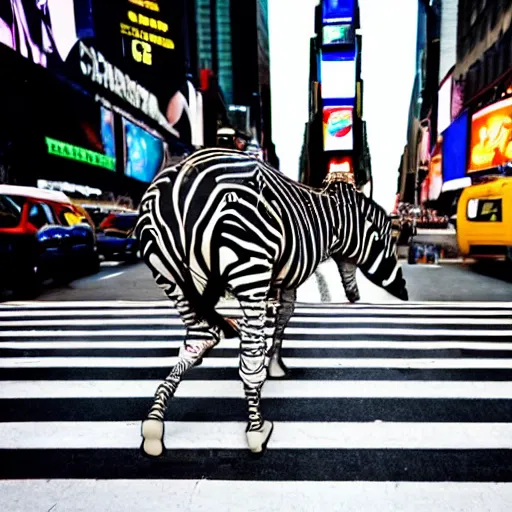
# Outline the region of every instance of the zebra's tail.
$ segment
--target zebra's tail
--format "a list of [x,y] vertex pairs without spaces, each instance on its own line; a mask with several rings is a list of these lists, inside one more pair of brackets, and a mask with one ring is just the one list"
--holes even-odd
[[201,295],[197,290],[190,279],[186,286],[186,296],[191,305],[199,317],[205,320],[212,326],[217,326],[223,332],[225,339],[235,338],[239,336],[239,332],[236,324],[233,320],[225,318],[216,311],[215,307],[224,289],[221,283],[211,277]]

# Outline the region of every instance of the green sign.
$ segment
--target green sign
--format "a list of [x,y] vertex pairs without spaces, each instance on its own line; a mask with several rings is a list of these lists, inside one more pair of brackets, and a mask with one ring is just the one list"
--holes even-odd
[[114,171],[116,162],[115,158],[108,156],[67,143],[63,142],[47,137],[44,138],[47,145],[49,154],[74,160],[91,165],[105,168]]

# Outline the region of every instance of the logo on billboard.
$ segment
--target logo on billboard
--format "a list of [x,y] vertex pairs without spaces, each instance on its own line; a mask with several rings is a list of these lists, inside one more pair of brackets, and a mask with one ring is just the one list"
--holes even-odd
[[468,172],[474,172],[486,170],[501,166],[512,161],[512,97],[485,108],[473,115],[471,130],[471,140],[470,159]]
[[174,134],[179,136],[177,132],[172,127],[160,110],[157,97],[146,89],[133,80],[119,69],[107,61],[104,56],[93,48],[90,48],[80,41],[80,68],[84,76],[87,76],[94,82],[118,96],[153,119],[166,129]]
[[324,107],[323,114],[324,138],[324,151],[339,150],[353,150],[353,107],[345,106],[337,106],[335,107]]

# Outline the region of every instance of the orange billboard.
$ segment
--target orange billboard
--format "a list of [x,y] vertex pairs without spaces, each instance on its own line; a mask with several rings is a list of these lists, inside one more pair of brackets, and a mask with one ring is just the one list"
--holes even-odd
[[473,172],[482,171],[503,165],[512,161],[512,98],[508,98],[483,109],[474,114],[472,118],[470,155],[468,172]]

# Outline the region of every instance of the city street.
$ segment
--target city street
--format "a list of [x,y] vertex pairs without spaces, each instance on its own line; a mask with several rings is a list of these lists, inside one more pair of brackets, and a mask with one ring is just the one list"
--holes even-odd
[[[439,265],[409,265],[403,261],[402,265],[411,301],[495,301],[512,301],[512,281],[511,272],[505,266],[495,262],[485,265],[454,263],[443,263]],[[38,300],[49,301],[129,300],[139,301],[164,299],[165,295],[155,284],[148,268],[142,263],[134,265],[113,262],[103,263],[100,273],[75,281],[64,287],[47,286]],[[319,270],[299,291],[298,302],[346,302],[336,267],[331,260],[320,266]],[[361,288],[361,301],[372,303],[396,301],[392,296],[367,281],[359,272],[359,284]]]
[[[281,510],[290,495],[302,510],[332,510],[332,501],[344,497],[345,510],[373,510],[375,499],[387,499],[391,510],[508,510],[510,486],[494,482],[512,482],[512,355],[511,284],[455,263],[429,267],[404,265],[413,301],[400,304],[359,275],[362,303],[347,307],[334,264],[328,263],[299,290],[299,303],[285,335],[283,357],[292,371],[289,379],[267,381],[263,394],[263,413],[276,424],[264,457],[253,459],[245,448],[245,407],[237,368],[238,340],[224,340],[200,366],[189,372],[168,410],[165,438],[168,453],[157,462],[140,456],[140,426],[157,386],[173,366],[185,333],[180,320],[143,265],[105,264],[99,274],[74,282],[64,289],[48,287],[40,301],[0,304],[0,508],[5,511],[49,510],[57,503],[62,510],[150,510],[167,500],[173,507],[186,499],[188,510],[198,510],[215,500],[219,510],[236,510],[247,496],[258,495],[259,510]],[[241,314],[233,301],[223,301],[218,310],[234,318]],[[438,293],[438,302],[422,302]]]

